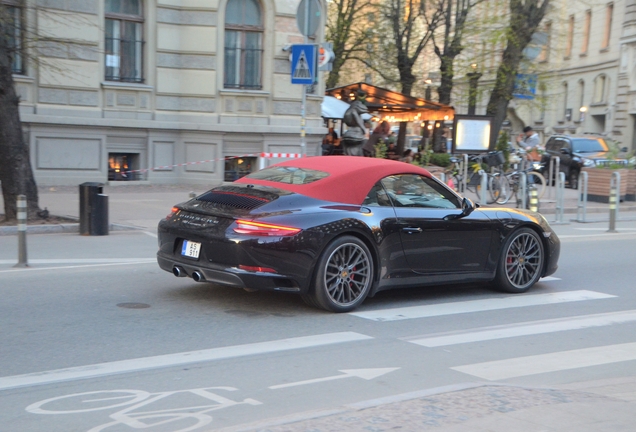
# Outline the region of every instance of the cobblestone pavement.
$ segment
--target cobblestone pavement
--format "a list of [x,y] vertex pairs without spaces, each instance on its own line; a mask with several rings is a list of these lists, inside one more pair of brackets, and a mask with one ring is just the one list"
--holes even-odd
[[[570,420],[571,427],[557,426],[559,415],[569,416],[572,410],[590,411],[589,406],[618,405],[631,420],[624,422],[629,424],[630,429],[621,429],[621,415],[616,416],[619,423],[616,429],[589,429],[612,431],[633,431],[633,406],[630,402],[603,395],[576,390],[531,388],[497,385],[484,385],[462,390],[445,392],[391,403],[380,403],[375,406],[364,407],[365,403],[350,405],[337,412],[307,414],[307,419],[280,419],[267,424],[256,424],[220,429],[225,432],[235,431],[266,432],[341,432],[438,431],[470,431],[509,431],[513,432],[528,431],[542,432],[553,431],[581,431],[583,427]],[[597,420],[579,415],[581,423],[592,425]],[[543,416],[537,413],[551,411],[551,415]],[[570,406],[570,410],[562,409],[565,404]],[[608,416],[614,410],[606,410]],[[543,425],[547,422],[554,426]],[[367,405],[374,405],[371,400]],[[517,425],[511,428],[511,423]]]

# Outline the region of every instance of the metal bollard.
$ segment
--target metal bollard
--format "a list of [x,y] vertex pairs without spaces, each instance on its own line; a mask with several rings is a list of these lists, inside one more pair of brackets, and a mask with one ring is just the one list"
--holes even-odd
[[486,172],[482,170],[479,171],[480,177],[480,196],[479,198],[481,206],[486,205],[487,201],[487,180],[488,176]]
[[620,173],[614,172],[612,175],[610,186],[609,205],[610,213],[609,226],[609,230],[606,232],[616,233],[616,221],[618,214],[618,205],[620,189]]
[[547,179],[548,184],[546,185],[549,187],[548,192],[548,199],[554,198],[553,194],[554,188],[552,188],[553,184],[557,182],[558,174],[560,171],[560,157],[557,156],[550,159],[549,172],[549,179]]
[[469,159],[467,154],[465,154],[464,153],[462,162],[461,171],[462,175],[461,176],[462,180],[461,183],[461,193],[465,193],[467,184],[468,174]]
[[577,216],[575,221],[585,223],[586,221],[587,202],[588,188],[588,172],[582,171],[580,174],[578,189]]
[[27,256],[27,246],[26,242],[27,224],[27,199],[25,195],[18,195],[17,200],[18,237],[18,263],[13,267],[28,267]]
[[564,224],[564,206],[565,184],[565,173],[559,171],[556,186],[557,190],[556,191],[555,219],[554,223]]
[[539,205],[538,192],[535,186],[531,184],[529,191],[529,197],[530,195],[529,204],[529,210],[534,212],[538,212],[539,210]]
[[521,208],[526,209],[528,208],[527,195],[528,195],[527,186],[527,174],[523,171],[520,176],[520,189],[518,193],[522,194],[521,195],[521,197],[520,204],[518,201],[517,205],[519,208],[519,203],[521,206]]

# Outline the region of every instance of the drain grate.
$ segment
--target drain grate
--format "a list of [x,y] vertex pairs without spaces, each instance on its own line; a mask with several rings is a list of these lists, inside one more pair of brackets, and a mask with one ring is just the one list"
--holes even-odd
[[148,308],[151,306],[148,304],[130,302],[132,303],[121,303],[116,305],[119,307],[133,309],[139,309]]

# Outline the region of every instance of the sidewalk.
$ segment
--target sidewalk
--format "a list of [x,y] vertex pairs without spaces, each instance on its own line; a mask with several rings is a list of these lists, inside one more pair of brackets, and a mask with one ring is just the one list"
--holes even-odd
[[[173,205],[188,200],[190,193],[199,194],[208,190],[210,186],[202,185],[136,185],[124,183],[116,186],[105,185],[102,192],[108,196],[110,230],[139,229],[154,232],[159,221],[169,213]],[[51,215],[70,217],[79,220],[79,186],[39,187],[39,204],[42,209],[47,208]],[[565,223],[577,218],[578,190],[565,189],[563,210]],[[555,221],[556,201],[556,191],[549,187],[540,202],[539,211],[551,222]],[[590,222],[604,220],[609,220],[609,205],[604,203],[588,202],[586,210],[586,221]],[[78,232],[78,224],[64,224],[67,226],[41,225],[27,227],[29,233],[44,232]],[[622,202],[619,206],[619,217],[626,220],[636,220],[636,202]],[[17,228],[11,227],[0,227],[0,234],[13,234]],[[511,202],[501,207],[516,208],[516,203]],[[0,210],[3,209],[3,200],[0,194]]]
[[533,388],[493,384],[474,383],[427,390],[348,405],[329,411],[306,413],[279,419],[219,429],[223,432],[300,432],[391,431],[418,432],[422,431],[453,432],[634,432],[636,419],[636,378],[621,379],[587,382],[553,388]]

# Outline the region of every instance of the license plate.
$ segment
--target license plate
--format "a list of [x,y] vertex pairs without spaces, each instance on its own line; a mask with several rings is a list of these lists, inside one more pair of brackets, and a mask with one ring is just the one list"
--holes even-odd
[[199,256],[200,251],[201,243],[184,240],[181,253],[184,256],[194,258],[198,258]]

